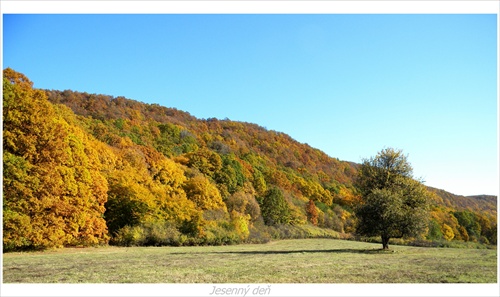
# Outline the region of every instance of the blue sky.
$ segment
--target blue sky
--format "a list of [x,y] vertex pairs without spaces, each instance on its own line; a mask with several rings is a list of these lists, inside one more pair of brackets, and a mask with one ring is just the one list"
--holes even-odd
[[149,103],[156,103],[186,111],[199,118],[214,117],[256,123],[269,129],[287,133],[300,142],[306,143],[342,160],[357,162],[374,155],[384,147],[397,147],[408,154],[416,176],[425,179],[425,184],[463,195],[498,193],[497,101],[497,16],[485,14],[475,15],[397,15],[368,14],[362,15],[329,14],[325,15],[240,15],[107,15],[3,15],[3,68],[10,67],[28,76],[38,88],[82,91],[120,96]]

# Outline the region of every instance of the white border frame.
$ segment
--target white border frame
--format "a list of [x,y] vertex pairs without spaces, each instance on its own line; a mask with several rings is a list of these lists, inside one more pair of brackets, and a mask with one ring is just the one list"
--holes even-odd
[[[328,1],[228,1],[190,1],[100,1],[96,0],[58,1],[14,0],[0,0],[0,28],[3,36],[3,14],[206,14],[407,14],[497,14],[497,35],[500,30],[499,23],[500,0],[430,1],[378,1],[374,0]],[[497,284],[339,284],[271,284],[271,292],[269,296],[435,296],[498,296],[498,271],[497,274]],[[213,284],[82,284],[2,284],[2,296],[170,296],[209,296],[213,288]],[[245,287],[249,284],[217,284],[221,286]],[[251,284],[252,289],[259,284]],[[497,39],[497,51],[500,46]],[[3,68],[3,50],[2,52],[2,70]],[[261,284],[266,287],[270,284]]]

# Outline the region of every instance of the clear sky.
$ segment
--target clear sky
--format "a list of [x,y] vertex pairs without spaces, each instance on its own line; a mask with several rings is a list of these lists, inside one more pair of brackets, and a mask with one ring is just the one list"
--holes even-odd
[[342,160],[360,162],[386,147],[399,148],[408,154],[416,177],[424,178],[425,184],[463,195],[498,193],[497,94],[497,15],[475,15],[384,15],[380,14],[358,15],[331,14],[327,15],[178,15],[3,15],[3,68],[10,67],[28,76],[38,88],[81,91],[119,96],[187,111],[198,118],[214,117],[256,123],[269,129],[286,133],[302,143],[306,143]]

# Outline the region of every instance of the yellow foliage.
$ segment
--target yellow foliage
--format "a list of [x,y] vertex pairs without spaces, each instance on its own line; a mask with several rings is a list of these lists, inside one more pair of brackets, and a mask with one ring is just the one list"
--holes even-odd
[[[4,187],[4,206],[7,211],[6,224],[10,228],[25,228],[8,234],[9,243],[4,241],[4,245],[14,248],[23,246],[40,247],[57,247],[67,245],[91,244],[104,243],[108,240],[106,223],[102,216],[107,196],[107,183],[100,171],[102,165],[99,158],[99,154],[94,151],[95,140],[76,125],[74,115],[68,108],[60,106],[55,107],[49,103],[44,92],[40,90],[33,90],[29,81],[21,75],[5,71],[9,82],[4,81],[4,119],[4,130],[8,132],[4,141],[7,157],[18,156],[9,160],[25,167],[22,175],[15,175],[16,170],[4,163],[6,176]],[[11,186],[5,189],[5,184]],[[30,227],[25,226],[28,221]]]
[[311,200],[315,201],[319,201],[324,203],[328,205],[331,205],[333,198],[330,192],[325,190],[319,183],[311,180],[306,180],[300,177],[296,177],[295,182],[299,185],[299,189],[304,196]]
[[245,240],[249,235],[250,234],[249,227],[251,216],[247,214],[248,215],[244,215],[234,210],[232,211],[231,212],[231,220],[241,240]]
[[208,180],[204,175],[198,175],[188,180],[185,184],[184,189],[188,198],[196,204],[200,209],[205,210],[217,209],[221,208],[226,209],[226,205],[224,203],[217,187]]
[[[117,230],[126,225],[132,225],[150,222],[172,221],[180,224],[185,221],[190,221],[199,214],[194,203],[188,199],[183,188],[186,178],[180,165],[160,154],[147,148],[135,145],[118,151],[118,161],[120,165],[108,178],[111,184],[109,195],[111,209],[108,210],[108,224],[112,225],[112,230]],[[120,213],[126,211],[132,213],[128,220],[123,219]],[[128,205],[126,210],[124,205]]]
[[341,219],[343,222],[344,224],[350,217],[351,219],[352,214],[349,212],[343,209],[342,210]]
[[352,191],[341,185],[338,195],[340,199],[343,204],[351,206],[355,205],[359,203],[360,197],[359,197],[352,193]]
[[451,241],[453,239],[455,235],[452,229],[449,225],[445,224],[444,223],[441,229],[444,239],[448,240],[446,241]]
[[[431,218],[435,219],[441,228],[443,235],[445,234],[444,231],[444,225],[446,224],[451,230],[454,239],[463,240],[464,238],[463,236],[464,232],[460,232],[460,226],[455,216],[454,216],[450,213],[438,208],[439,209],[435,209],[430,212]],[[465,233],[466,234],[466,232],[464,229]]]
[[[33,83],[23,75],[6,68],[3,83],[3,244],[8,249],[54,247],[72,245],[88,245],[105,243],[121,229],[133,234],[145,224],[156,225],[166,224],[188,236],[203,238],[205,231],[215,237],[208,241],[216,243],[218,239],[228,237],[243,240],[249,236],[249,224],[260,219],[262,205],[269,223],[303,224],[307,222],[306,212],[314,225],[353,233],[357,218],[339,206],[326,210],[325,205],[332,206],[333,200],[351,210],[361,199],[352,185],[357,167],[331,158],[317,150],[297,143],[283,133],[272,132],[255,125],[213,119],[199,120],[177,110],[147,105],[122,98],[66,91],[48,91],[33,89]],[[450,211],[452,207],[448,209],[435,209],[432,213],[434,231],[438,234],[437,221],[445,240],[469,240],[469,236]],[[479,216],[480,232],[492,235],[496,218]],[[293,195],[293,199],[267,199],[274,188],[289,195]],[[431,199],[435,205],[444,205],[443,199],[433,193]],[[316,208],[315,201],[321,207],[325,212]],[[303,202],[309,202],[309,207],[304,208]],[[175,155],[174,160],[165,156]]]
[[290,221],[289,223],[293,225],[303,225],[307,223],[307,217],[298,207],[293,204],[289,203],[290,215]]

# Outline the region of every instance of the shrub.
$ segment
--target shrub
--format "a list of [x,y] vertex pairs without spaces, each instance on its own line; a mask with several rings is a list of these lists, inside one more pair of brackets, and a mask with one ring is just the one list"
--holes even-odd
[[143,245],[145,240],[145,236],[144,231],[142,227],[138,226],[131,227],[127,225],[122,228],[116,232],[116,235],[112,238],[111,243],[116,245],[123,246],[139,246]]
[[172,223],[164,223],[157,222],[153,223],[148,223],[137,226],[131,227],[127,225],[119,230],[113,238],[111,244],[122,246],[182,246],[187,240],[187,236],[181,234],[177,228]]
[[431,219],[429,222],[428,226],[427,239],[432,240],[439,240],[443,238],[443,234],[440,227],[438,222],[434,219]]
[[249,230],[249,235],[245,242],[248,243],[252,243],[257,244],[270,242],[272,238],[267,229],[269,229],[264,227],[262,228],[257,228],[252,226]]
[[238,191],[232,195],[227,199],[226,199],[225,203],[227,206],[229,212],[233,211],[233,210],[241,213],[245,213],[244,212],[248,203],[246,197],[247,195],[251,195],[240,191]]
[[206,227],[204,236],[200,240],[200,244],[205,245],[228,245],[237,244],[241,242],[240,237],[237,231],[231,223],[224,221],[219,221],[215,222],[210,222]]
[[229,213],[233,210],[243,214],[247,214],[251,216],[252,221],[256,221],[260,217],[261,211],[260,207],[256,200],[254,196],[248,193],[242,191],[238,191],[229,197],[225,202],[228,208]]
[[182,235],[175,226],[170,223],[151,223],[146,225],[142,227],[145,234],[145,237],[143,245],[148,246],[181,246],[187,237]]
[[308,204],[306,206],[306,211],[308,219],[314,226],[317,226],[318,224],[318,211],[316,206],[315,205],[313,200],[309,200]]
[[231,222],[235,229],[240,239],[241,240],[245,240],[249,235],[249,227],[248,227],[250,219],[251,219],[250,215],[243,215],[233,210],[231,213],[231,218],[232,218]]

